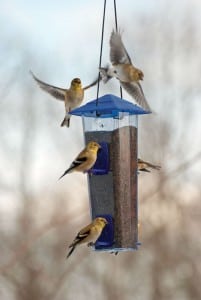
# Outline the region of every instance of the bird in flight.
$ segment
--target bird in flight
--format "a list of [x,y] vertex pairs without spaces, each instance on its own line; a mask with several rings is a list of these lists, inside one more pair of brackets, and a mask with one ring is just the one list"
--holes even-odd
[[104,68],[100,68],[100,74],[104,83],[105,83],[114,76],[119,80],[121,85],[143,109],[151,112],[151,109],[146,99],[139,80],[143,80],[144,75],[142,71],[134,66],[128,53],[122,41],[121,34],[113,30],[110,39],[110,60],[112,64],[112,67],[108,66]]
[[70,88],[67,89],[54,86],[46,83],[40,80],[34,75],[32,71],[30,71],[31,74],[36,82],[38,83],[39,87],[48,93],[56,99],[64,102],[65,106],[65,111],[66,111],[64,119],[61,124],[61,127],[65,126],[69,127],[70,125],[70,119],[71,115],[69,113],[71,110],[79,106],[82,102],[84,98],[84,91],[97,84],[98,80],[99,79],[97,79],[89,85],[83,88],[82,89],[82,84],[80,78],[74,78],[71,82]]

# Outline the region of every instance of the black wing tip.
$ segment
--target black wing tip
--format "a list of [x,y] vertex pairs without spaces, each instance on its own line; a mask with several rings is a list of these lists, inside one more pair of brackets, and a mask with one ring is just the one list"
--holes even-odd
[[73,169],[73,167],[68,169],[59,177],[59,179],[57,180],[59,180],[67,174]]
[[71,255],[75,249],[76,248],[72,246],[70,251],[68,253],[66,257],[67,260]]
[[152,172],[151,171],[145,168],[143,168],[138,171],[148,172]]
[[58,181],[66,175],[66,171],[65,173],[61,175],[58,179]]

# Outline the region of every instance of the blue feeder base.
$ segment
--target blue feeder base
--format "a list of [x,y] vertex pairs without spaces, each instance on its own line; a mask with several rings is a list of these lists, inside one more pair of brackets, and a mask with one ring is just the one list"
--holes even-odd
[[135,248],[96,248],[96,245],[94,248],[93,246],[93,250],[100,252],[108,252],[112,254],[112,253],[116,254],[118,252],[133,252],[138,250],[138,246],[142,243],[137,242],[139,243],[137,243]]

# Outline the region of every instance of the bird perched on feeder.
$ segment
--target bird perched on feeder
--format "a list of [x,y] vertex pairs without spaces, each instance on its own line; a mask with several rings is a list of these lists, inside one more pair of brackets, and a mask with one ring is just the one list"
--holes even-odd
[[134,66],[131,60],[125,47],[124,47],[120,33],[113,30],[110,39],[110,59],[113,67],[108,66],[105,68],[100,68],[100,74],[104,83],[105,83],[114,76],[119,80],[121,85],[135,100],[141,107],[148,111],[151,111],[150,107],[146,99],[139,81],[143,79],[144,75],[142,71]]
[[71,82],[70,88],[66,89],[54,86],[46,83],[40,80],[30,71],[35,81],[39,84],[40,88],[52,95],[52,96],[58,100],[63,101],[64,101],[65,106],[66,114],[63,121],[62,120],[61,127],[65,126],[69,127],[70,125],[70,119],[71,115],[69,113],[71,110],[79,106],[82,102],[84,98],[84,91],[95,85],[98,81],[98,79],[93,82],[89,85],[83,88],[82,89],[82,84],[80,79],[78,78],[74,78]]
[[98,150],[102,147],[96,142],[92,141],[88,143],[85,149],[83,149],[71,164],[70,166],[59,179],[60,179],[67,174],[76,171],[85,173],[91,169],[95,163],[97,159],[97,154]]
[[138,158],[138,171],[151,172],[149,169],[151,169],[160,170],[161,168],[161,166],[152,164],[146,161],[141,160],[143,159]]
[[66,258],[68,258],[79,244],[83,244],[87,243],[88,246],[93,246],[101,234],[104,228],[108,223],[106,219],[101,217],[97,217],[99,218],[94,219],[92,223],[83,228],[77,235],[74,240],[70,245],[69,248],[71,248]]

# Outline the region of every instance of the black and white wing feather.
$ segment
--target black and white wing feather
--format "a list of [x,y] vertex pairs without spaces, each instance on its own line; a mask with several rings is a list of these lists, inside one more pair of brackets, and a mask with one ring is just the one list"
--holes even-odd
[[59,100],[64,101],[65,99],[65,97],[66,89],[60,88],[46,83],[40,80],[34,75],[32,71],[30,71],[31,74],[36,82],[37,82],[41,89],[42,89],[47,92],[55,98]]
[[151,112],[151,109],[146,99],[141,86],[139,82],[122,82],[121,80],[121,86],[126,90],[129,95],[133,97],[140,106],[147,111]]
[[68,173],[70,172],[75,168],[76,168],[85,162],[86,162],[87,158],[88,157],[79,157],[81,158],[77,158],[72,162],[70,166],[63,174],[59,179],[59,180],[63,177]]
[[132,64],[130,57],[126,49],[123,44],[120,33],[113,30],[113,31],[110,38],[110,58],[111,62],[113,65],[118,64]]

